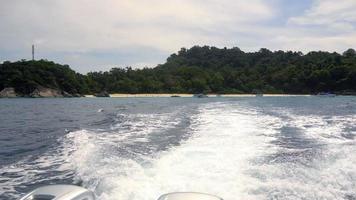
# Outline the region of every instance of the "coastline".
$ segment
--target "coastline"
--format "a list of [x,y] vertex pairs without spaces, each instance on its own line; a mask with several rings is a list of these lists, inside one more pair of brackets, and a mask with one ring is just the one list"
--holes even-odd
[[[163,97],[170,97],[174,96],[185,97],[193,97],[194,95],[195,94],[190,94],[184,93],[186,94],[169,93],[149,94],[144,94],[146,93],[140,94],[122,94],[116,93],[114,94],[110,94],[110,97],[113,98],[133,98],[137,97],[141,98],[148,97],[152,98]],[[207,94],[208,97],[256,97],[256,95],[254,94],[223,94],[219,95],[215,94]],[[284,97],[303,96],[313,96],[309,94],[263,94],[263,97]],[[84,97],[89,98],[98,98],[93,95],[84,95]],[[103,97],[98,97],[101,98]]]

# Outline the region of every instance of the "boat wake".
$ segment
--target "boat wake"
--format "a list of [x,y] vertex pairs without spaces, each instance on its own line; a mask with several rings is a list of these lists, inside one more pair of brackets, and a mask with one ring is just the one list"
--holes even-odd
[[[77,177],[82,181],[84,186],[95,191],[100,199],[154,199],[164,193],[175,191],[196,191],[224,196],[227,199],[233,199],[236,195],[247,196],[246,192],[256,184],[255,178],[244,175],[251,172],[251,163],[255,162],[269,151],[274,151],[268,141],[274,139],[269,135],[274,135],[276,131],[273,126],[274,120],[279,120],[269,118],[267,127],[266,120],[262,118],[253,110],[241,110],[232,112],[223,105],[215,104],[199,108],[198,114],[191,117],[191,123],[188,128],[189,132],[189,139],[181,141],[180,145],[176,145],[160,151],[150,149],[158,144],[156,140],[148,141],[153,135],[154,131],[144,133],[144,137],[135,137],[128,140],[127,135],[98,134],[84,131],[74,133],[67,135],[78,149],[72,154],[70,163],[73,163],[77,173]],[[145,151],[135,151],[138,143],[144,143]],[[163,133],[158,137],[169,138],[167,131]]]
[[[229,199],[356,199],[356,159],[353,155],[356,149],[354,137],[356,131],[354,115],[336,116],[301,114],[292,109],[275,110],[271,111],[237,102],[211,102],[198,105],[195,109],[185,108],[167,113],[145,114],[140,113],[115,115],[115,122],[107,129],[70,131],[65,137],[60,139],[61,146],[31,162],[21,162],[1,169],[0,173],[7,175],[0,178],[0,187],[2,191],[11,191],[8,196],[14,195],[19,189],[16,185],[33,182],[37,183],[47,177],[55,184],[61,179],[77,183],[93,191],[98,199],[105,200],[117,199],[124,200],[152,200],[165,193],[192,191],[212,194]],[[45,176],[39,175],[46,171]],[[52,178],[47,172],[53,173]]]

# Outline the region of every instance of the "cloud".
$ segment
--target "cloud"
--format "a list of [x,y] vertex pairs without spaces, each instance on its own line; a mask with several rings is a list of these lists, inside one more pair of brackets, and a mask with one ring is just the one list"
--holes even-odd
[[332,0],[314,0],[314,1],[310,8],[301,15],[289,18],[287,25],[294,33],[288,35],[291,37],[278,37],[280,41],[288,46],[294,44],[294,46],[302,49],[315,50],[324,50],[341,52],[356,44],[356,32],[355,28],[356,22],[356,1],[352,0],[340,0],[336,1]]
[[314,0],[310,6],[306,0],[286,4],[284,0],[135,0],[30,0],[0,0],[0,23],[1,27],[0,36],[1,49],[0,54],[0,60],[29,58],[31,45],[35,42],[37,49],[37,57],[50,59],[62,63],[67,63],[77,70],[84,72],[95,70],[105,70],[112,66],[124,66],[137,64],[141,67],[145,65],[152,66],[164,62],[165,58],[182,47],[190,47],[194,45],[211,45],[221,47],[239,46],[244,50],[253,51],[265,46],[274,50],[280,49],[303,50],[338,50],[345,49],[355,41],[355,17],[356,4],[354,0]]
[[[218,37],[232,27],[242,26],[246,24],[253,23],[273,17],[272,8],[261,0],[251,0],[247,2],[243,0],[126,0],[105,0],[101,1],[93,0],[34,0],[30,1],[24,0],[13,0],[11,1],[3,1],[0,10],[0,23],[3,27],[0,33],[0,42],[7,51],[19,51],[18,56],[23,56],[33,42],[37,45],[43,56],[55,52],[66,52],[81,56],[72,56],[69,62],[79,64],[78,60],[87,53],[110,50],[115,52],[121,52],[125,49],[139,48],[150,48],[161,56],[164,51],[167,56],[184,46],[188,47],[197,44],[207,44],[218,45],[222,39]],[[141,63],[145,60],[133,60],[132,63]],[[104,62],[101,64],[109,64]]]
[[196,42],[198,36],[202,36],[201,41],[208,40],[204,36],[204,32],[214,31],[224,26],[233,26],[242,23],[248,23],[271,16],[270,9],[259,0],[251,0],[248,4],[244,1],[190,0],[105,0],[101,1],[93,0],[54,0],[50,1],[38,0],[29,1],[25,0],[15,0],[5,3],[1,11],[4,18],[0,19],[8,30],[1,35],[1,39],[9,39],[19,45],[33,42],[38,43],[47,49],[75,49],[79,51],[88,51],[92,49],[98,49],[119,48],[127,46],[154,46],[159,49],[170,51],[175,50],[183,45]]
[[305,16],[299,18],[295,18],[296,21],[303,24],[317,23],[320,24],[327,24],[331,22],[343,21],[348,22],[355,22],[356,20],[356,13],[354,12],[356,7],[356,2],[353,0],[342,0],[338,1],[328,0],[316,0],[311,8],[306,12]]
[[289,21],[290,23],[300,25],[316,25],[321,26],[325,28],[330,28],[335,30],[346,31],[353,31],[355,27],[356,21],[356,0],[337,0],[339,1],[331,0],[316,0],[311,8],[302,16],[291,18]]

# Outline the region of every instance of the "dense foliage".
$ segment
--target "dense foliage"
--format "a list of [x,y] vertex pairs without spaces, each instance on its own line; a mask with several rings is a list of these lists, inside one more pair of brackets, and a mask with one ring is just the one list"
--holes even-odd
[[102,91],[107,91],[111,93],[230,93],[252,93],[256,92],[271,93],[293,93],[297,94],[304,93],[332,92],[339,93],[352,93],[356,91],[356,52],[351,48],[342,54],[325,52],[311,52],[305,55],[300,52],[285,51],[272,51],[265,49],[252,53],[245,53],[238,48],[222,49],[206,46],[202,47],[196,46],[189,49],[182,48],[177,54],[172,54],[165,63],[154,68],[135,69],[129,68],[114,68],[107,72],[91,72],[86,75],[77,74],[67,66],[63,66],[46,61],[23,61],[12,63],[6,62],[0,65],[0,87],[13,86],[18,90],[24,92],[38,84],[43,86],[59,88],[68,92],[95,93]]
[[87,85],[86,77],[70,69],[69,65],[62,65],[56,64],[52,62],[43,60],[37,61],[23,61],[14,62],[12,63],[7,61],[0,65],[0,89],[7,87],[14,87],[19,94],[25,95],[31,93],[37,86],[41,86],[50,88],[57,89],[73,94],[77,93],[81,94],[89,92]]
[[258,91],[266,93],[307,93],[330,92],[352,92],[356,91],[356,54],[353,49],[349,49],[342,55],[337,53],[319,52],[311,52],[305,55],[300,52],[289,52],[280,51],[272,52],[267,49],[261,49],[260,51],[252,53],[245,53],[238,48],[226,49],[221,49],[207,46],[201,47],[196,46],[188,50],[183,48],[176,54],[171,55],[167,60],[167,62],[152,69],[140,69],[134,70],[130,68],[123,69],[115,68],[108,72],[99,72],[89,73],[88,75],[95,85],[91,85],[93,90],[107,90],[111,92],[136,93],[153,93],[158,92],[181,93],[198,93],[202,92],[213,93],[253,93]]

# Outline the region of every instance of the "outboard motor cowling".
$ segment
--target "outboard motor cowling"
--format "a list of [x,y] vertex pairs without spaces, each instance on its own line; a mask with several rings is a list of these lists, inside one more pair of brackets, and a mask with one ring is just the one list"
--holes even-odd
[[22,197],[20,200],[95,200],[95,196],[94,196],[93,192],[81,187],[72,185],[49,185],[51,186],[46,186],[38,188]]
[[174,192],[176,193],[171,193],[165,194],[159,197],[158,200],[223,200],[223,199],[217,196],[212,195],[203,193],[191,192]]

